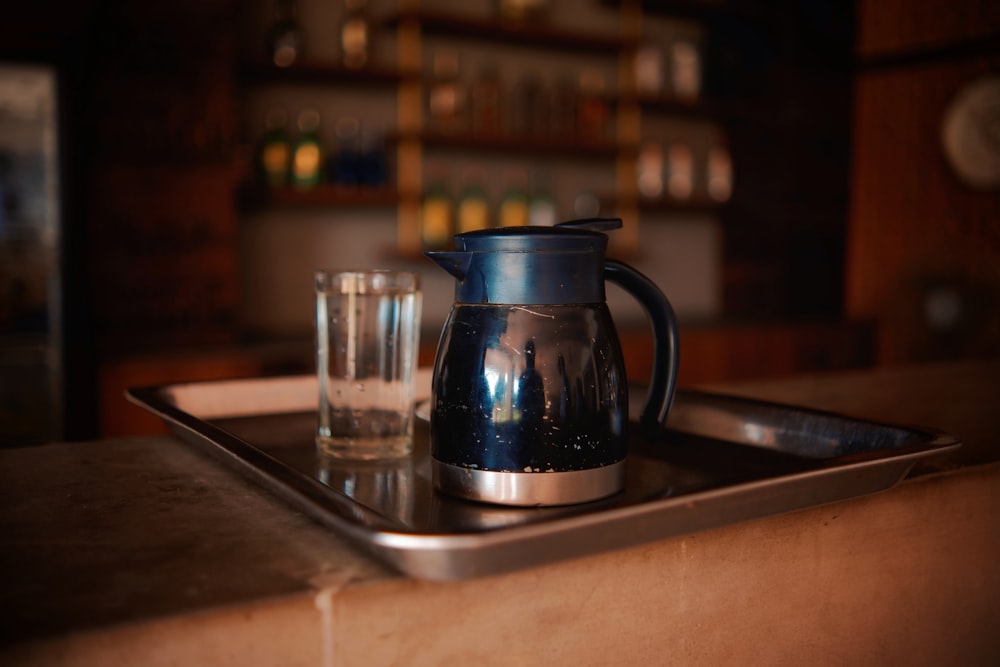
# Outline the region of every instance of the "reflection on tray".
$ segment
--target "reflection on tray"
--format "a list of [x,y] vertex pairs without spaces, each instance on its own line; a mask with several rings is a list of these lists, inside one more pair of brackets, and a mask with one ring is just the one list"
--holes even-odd
[[[795,418],[761,409],[756,420],[738,419],[732,409],[727,411],[714,395],[708,402],[699,394],[679,395],[668,429],[653,443],[632,434],[624,492],[596,502],[559,507],[521,508],[489,505],[448,496],[434,491],[430,475],[429,434],[426,419],[417,422],[413,455],[391,463],[344,462],[326,457],[313,446],[316,418],[313,412],[216,419],[210,421],[329,490],[351,499],[364,511],[354,517],[376,528],[420,533],[475,532],[636,505],[675,496],[819,468],[842,455],[859,452],[858,437],[836,438],[836,423],[844,418],[818,413],[806,413]],[[906,430],[872,426],[866,440],[869,450],[877,453],[905,442]],[[698,431],[716,436],[698,435]]]

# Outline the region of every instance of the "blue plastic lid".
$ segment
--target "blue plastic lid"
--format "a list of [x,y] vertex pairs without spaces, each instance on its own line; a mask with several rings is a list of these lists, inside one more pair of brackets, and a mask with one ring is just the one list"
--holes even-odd
[[527,226],[477,230],[456,235],[454,239],[456,250],[476,252],[529,252],[546,251],[569,252],[602,252],[607,248],[608,238],[604,232],[622,227],[621,219],[611,219],[595,218],[561,223],[551,227]]
[[588,219],[547,227],[512,227],[468,232],[455,236],[456,250],[424,253],[457,279],[456,300],[461,303],[480,304],[574,304],[603,302],[605,298],[604,281],[604,253],[608,240],[604,231],[621,227],[620,219]]

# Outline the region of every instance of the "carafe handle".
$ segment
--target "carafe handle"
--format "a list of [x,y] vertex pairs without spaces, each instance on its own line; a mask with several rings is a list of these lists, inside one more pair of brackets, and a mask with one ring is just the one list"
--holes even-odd
[[635,297],[643,306],[650,316],[654,335],[654,360],[650,385],[646,403],[640,418],[640,424],[645,435],[652,439],[665,424],[675,393],[679,361],[679,337],[675,314],[666,296],[650,279],[623,262],[608,259],[605,263],[604,275],[606,279],[619,285]]

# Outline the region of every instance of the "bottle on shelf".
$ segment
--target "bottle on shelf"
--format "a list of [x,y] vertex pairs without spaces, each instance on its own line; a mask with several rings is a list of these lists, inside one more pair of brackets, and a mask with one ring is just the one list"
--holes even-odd
[[371,188],[377,188],[385,186],[389,181],[387,159],[387,152],[384,133],[380,131],[371,129],[364,129],[361,134],[361,147],[359,171],[359,181],[361,186]]
[[642,143],[639,150],[637,169],[637,190],[641,196],[650,199],[657,198],[662,195],[664,182],[663,173],[663,149],[661,143],[654,141],[647,141]]
[[288,67],[296,63],[302,56],[304,45],[303,35],[298,20],[296,0],[275,0],[271,24],[269,32],[269,55],[273,64],[279,67]]
[[577,85],[568,75],[560,75],[554,82],[551,88],[549,98],[548,131],[553,137],[567,139],[575,136],[577,129]]
[[585,218],[597,217],[601,215],[601,207],[599,198],[593,192],[584,190],[577,193],[573,202],[573,216],[580,219]]
[[496,12],[498,17],[504,20],[518,22],[536,22],[545,20],[550,4],[549,0],[496,0]]
[[495,65],[491,64],[485,66],[480,70],[471,90],[471,100],[472,132],[480,136],[495,137],[504,133],[504,116],[502,106],[504,97],[499,70]]
[[431,165],[428,169],[428,182],[421,205],[420,214],[420,226],[422,242],[426,249],[440,249],[448,247],[451,242],[454,231],[454,208],[452,198],[448,189],[448,177],[447,170],[441,165]]
[[460,77],[459,56],[456,50],[449,48],[439,48],[434,52],[432,69],[433,79],[428,91],[428,125],[432,130],[448,133],[457,133],[465,130],[466,93]]
[[[19,199],[13,177],[13,157],[11,153],[5,150],[0,150],[0,232],[4,231],[15,216],[10,216],[17,210],[17,203]],[[0,330],[2,330],[3,318],[3,311],[0,309]]]
[[723,147],[714,147],[709,149],[707,163],[707,186],[709,197],[715,201],[722,203],[728,201],[732,195],[732,182],[733,178],[731,157],[727,149]]
[[671,197],[678,200],[686,200],[690,198],[694,189],[694,162],[692,150],[686,144],[674,143],[668,148],[668,174],[667,189]]
[[329,157],[327,171],[329,181],[339,187],[354,187],[360,184],[361,159],[360,140],[361,131],[359,119],[353,116],[344,116],[337,119],[334,125],[335,143],[332,153]]
[[512,96],[510,127],[512,134],[523,137],[542,137],[549,133],[549,101],[546,89],[538,76],[533,73],[528,73],[520,79],[514,89]]
[[457,207],[456,232],[462,233],[491,227],[490,212],[490,206],[484,185],[486,178],[482,170],[468,165],[462,171],[462,189],[460,193]]
[[604,76],[600,71],[594,68],[585,68],[580,72],[579,81],[579,95],[577,105],[577,120],[579,133],[581,137],[589,139],[607,139],[610,127],[611,111],[605,95],[606,87]]
[[556,205],[548,175],[542,172],[534,174],[531,185],[531,191],[528,203],[528,224],[534,226],[554,226],[558,221]]
[[291,146],[287,130],[287,114],[284,109],[277,108],[269,110],[265,118],[265,133],[258,152],[258,167],[263,181],[270,187],[281,187],[288,184],[291,157]]
[[339,42],[342,64],[346,67],[352,69],[360,69],[370,64],[371,34],[371,25],[367,12],[367,0],[344,0],[344,14],[339,31]]
[[314,187],[320,183],[322,175],[322,150],[319,137],[320,115],[318,109],[308,108],[300,112],[297,123],[299,134],[292,151],[291,168],[291,179],[294,186],[301,189],[306,189]]
[[671,50],[672,60],[671,82],[673,95],[679,99],[689,101],[693,101],[697,99],[700,93],[701,85],[701,67],[699,54],[697,49],[691,42],[680,40],[673,43]]
[[498,210],[497,223],[498,227],[524,226],[529,224],[529,205],[527,189],[527,176],[525,171],[521,169],[512,169],[507,172],[505,179],[505,190],[500,202]]
[[635,83],[637,92],[644,95],[655,96],[661,93],[663,85],[663,55],[659,45],[652,43],[644,43],[637,50],[635,56]]

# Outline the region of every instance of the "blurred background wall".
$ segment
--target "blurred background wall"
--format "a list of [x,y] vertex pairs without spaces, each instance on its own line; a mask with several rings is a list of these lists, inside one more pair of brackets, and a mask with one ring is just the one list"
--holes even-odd
[[[312,271],[322,266],[397,266],[422,271],[426,288],[423,362],[431,363],[436,336],[451,301],[452,280],[420,257],[420,250],[447,242],[471,191],[484,202],[491,224],[520,211],[546,221],[598,214],[624,218],[610,251],[651,276],[674,302],[682,321],[681,384],[997,353],[998,189],[967,184],[952,167],[942,142],[942,123],[966,86],[998,74],[1000,18],[992,3],[801,0],[448,2],[444,0],[228,0],[42,2],[16,5],[0,25],[0,55],[5,63],[48,66],[57,80],[61,229],[56,277],[46,299],[60,357],[60,377],[50,390],[60,416],[56,437],[81,438],[157,430],[159,422],[123,401],[124,387],[186,380],[311,371]],[[633,381],[647,378],[651,346],[643,314],[613,288],[609,294]],[[263,156],[270,145],[294,151],[313,140],[319,157],[314,176],[267,173]],[[0,321],[9,360],[23,356],[23,320],[12,316]],[[19,413],[23,385],[7,365],[0,380],[7,414]],[[27,277],[6,264],[0,301],[8,306]],[[275,48],[292,17],[292,62],[275,63]],[[996,102],[987,123],[980,145],[996,152]],[[440,201],[453,207],[452,228],[427,213]],[[5,203],[13,221],[17,199],[6,188]],[[23,254],[6,227],[0,240]]]

